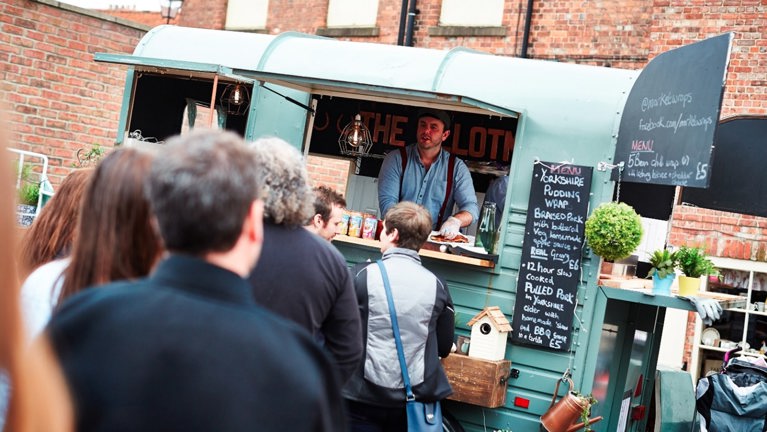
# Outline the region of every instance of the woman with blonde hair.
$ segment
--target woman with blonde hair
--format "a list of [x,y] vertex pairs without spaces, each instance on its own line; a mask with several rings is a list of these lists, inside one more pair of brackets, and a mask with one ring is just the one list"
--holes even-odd
[[[73,417],[63,378],[54,360],[46,338],[37,339],[31,346],[26,342],[21,322],[21,312],[19,306],[19,294],[15,260],[14,228],[13,208],[11,164],[6,155],[4,137],[0,137],[0,240],[4,245],[0,250],[0,427],[2,430],[3,414],[7,414],[4,430],[16,432],[62,432],[71,431],[73,427]],[[1,407],[9,401],[7,413]],[[1,124],[0,131],[7,130]],[[10,389],[10,400],[7,393]]]

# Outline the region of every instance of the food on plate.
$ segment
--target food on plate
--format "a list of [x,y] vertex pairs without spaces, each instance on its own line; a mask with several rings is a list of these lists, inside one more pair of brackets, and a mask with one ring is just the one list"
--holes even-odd
[[467,237],[460,234],[457,234],[453,239],[449,239],[442,235],[438,234],[430,235],[430,240],[435,242],[452,243],[468,243],[469,241]]

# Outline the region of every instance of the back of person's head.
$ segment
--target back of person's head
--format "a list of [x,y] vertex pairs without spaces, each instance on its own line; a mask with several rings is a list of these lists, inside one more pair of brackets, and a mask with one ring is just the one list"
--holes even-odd
[[63,378],[44,335],[39,338],[30,346],[26,342],[21,316],[18,281],[16,274],[15,253],[14,234],[13,199],[10,153],[6,151],[5,124],[0,118],[0,239],[4,240],[0,252],[0,370],[7,372],[11,383],[11,392],[4,430],[18,432],[46,431],[55,432],[67,432],[73,430],[73,422],[72,413]]
[[282,139],[272,137],[257,139],[251,146],[254,152],[264,179],[266,193],[264,219],[272,223],[291,227],[302,226],[313,216],[314,193],[311,188],[304,160],[300,152]]
[[346,207],[346,201],[342,195],[331,188],[325,185],[314,188],[315,195],[314,206],[314,213],[319,215],[326,224],[330,219],[333,208],[337,206],[342,208]]
[[153,156],[146,152],[131,148],[121,148],[111,152],[101,160],[88,184],[83,201],[78,227],[78,236],[74,244],[70,263],[65,272],[59,302],[87,287],[104,284],[113,281],[143,277],[149,273],[162,251],[162,243],[152,223],[152,214],[144,190],[145,180],[149,172]]
[[242,138],[231,132],[211,130],[200,130],[168,140],[166,149],[153,163],[147,188],[149,196],[165,246],[170,251],[199,257],[212,252],[226,252],[232,249],[242,233],[243,225],[254,201],[263,197],[263,179],[253,153]]
[[57,192],[40,212],[37,218],[24,236],[20,254],[21,266],[24,277],[39,266],[46,263],[70,254],[73,243],[77,235],[77,223],[79,218],[82,202],[88,181],[93,173],[93,169],[79,169],[70,173],[62,182]]
[[427,239],[431,231],[432,223],[430,213],[422,206],[412,202],[403,201],[390,208],[385,215],[384,224],[387,233],[391,233],[393,229],[398,229],[398,235],[397,246],[401,248],[412,249],[418,251]]

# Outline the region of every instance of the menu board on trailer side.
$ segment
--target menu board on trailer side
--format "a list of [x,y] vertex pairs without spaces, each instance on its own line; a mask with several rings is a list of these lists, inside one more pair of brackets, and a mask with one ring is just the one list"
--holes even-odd
[[624,162],[623,171],[614,170],[612,179],[630,182],[699,187],[708,187],[710,179],[714,137],[718,122],[732,37],[732,33],[728,33],[663,53],[655,58],[642,70],[627,99],[621,119],[615,153],[615,163]]
[[570,350],[572,326],[576,302],[578,283],[580,278],[582,250],[593,168],[584,166],[539,162],[534,166],[517,288],[512,330],[512,342],[562,351]]

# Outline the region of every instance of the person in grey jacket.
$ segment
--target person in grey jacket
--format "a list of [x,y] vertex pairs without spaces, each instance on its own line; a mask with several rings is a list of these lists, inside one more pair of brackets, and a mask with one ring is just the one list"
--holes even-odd
[[[440,401],[453,392],[438,358],[448,356],[452,346],[454,331],[454,309],[447,286],[444,281],[422,266],[418,251],[431,231],[431,218],[426,208],[411,202],[401,202],[392,207],[386,214],[381,239],[382,260],[388,273],[408,370],[416,399],[423,402]],[[407,419],[405,407],[405,392],[381,273],[376,263],[360,263],[353,271],[357,296],[363,324],[364,355],[362,364],[346,384],[343,391],[352,430],[407,431]]]

